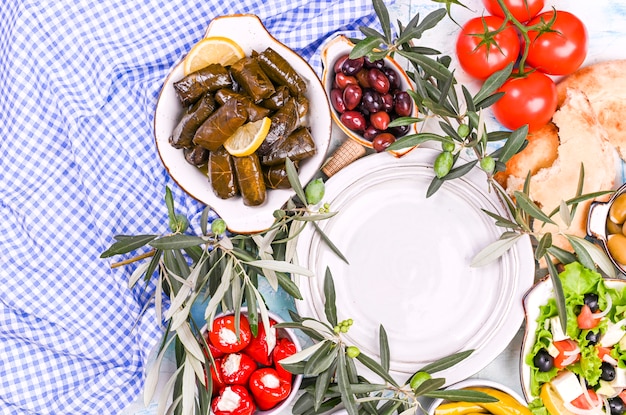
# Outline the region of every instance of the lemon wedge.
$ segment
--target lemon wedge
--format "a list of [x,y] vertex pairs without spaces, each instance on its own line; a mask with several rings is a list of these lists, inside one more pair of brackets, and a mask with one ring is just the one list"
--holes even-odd
[[231,65],[246,56],[243,50],[236,42],[228,38],[220,36],[213,36],[202,39],[194,45],[185,58],[184,63],[184,72],[185,76],[191,73],[201,69],[211,64],[220,64],[226,66]]
[[248,122],[237,129],[234,134],[227,139],[223,145],[226,150],[233,156],[242,157],[250,155],[256,151],[265,139],[269,131],[271,124],[271,120],[268,116],[253,122]]

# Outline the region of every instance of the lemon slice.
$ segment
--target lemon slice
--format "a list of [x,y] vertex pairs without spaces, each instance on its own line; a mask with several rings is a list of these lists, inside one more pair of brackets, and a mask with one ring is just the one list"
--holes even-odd
[[267,135],[271,124],[271,121],[269,117],[265,117],[257,121],[247,123],[238,128],[233,135],[228,138],[224,144],[225,149],[233,156],[242,157],[250,155],[256,151],[262,143]]
[[185,58],[184,63],[184,74],[187,75],[211,64],[220,64],[226,66],[231,65],[246,56],[244,52],[238,44],[229,38],[218,36],[213,36],[202,39],[194,45]]

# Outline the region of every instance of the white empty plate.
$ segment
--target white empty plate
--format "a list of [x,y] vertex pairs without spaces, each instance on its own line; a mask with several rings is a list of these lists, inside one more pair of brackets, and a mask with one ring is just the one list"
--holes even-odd
[[296,302],[300,315],[325,320],[323,280],[327,266],[333,274],[339,320],[353,318],[354,324],[345,336],[347,342],[357,346],[370,357],[379,359],[378,328],[381,323],[389,336],[392,374],[401,382],[425,365],[451,354],[469,349],[475,350],[471,356],[454,367],[436,374],[446,378],[447,386],[469,377],[487,365],[503,350],[518,331],[523,319],[522,296],[533,283],[535,265],[529,239],[523,238],[500,259],[482,267],[470,268],[470,261],[482,248],[497,240],[503,231],[481,208],[507,217],[506,208],[499,202],[496,190],[488,188],[485,174],[477,168],[463,178],[447,181],[431,198],[426,198],[426,192],[433,176],[432,164],[439,151],[420,147],[400,159],[387,154],[377,154],[361,159],[344,169],[327,181],[325,201],[331,203],[331,210],[340,212],[328,221],[320,222],[322,230],[348,259],[349,265],[334,254],[310,226],[297,243],[300,263],[316,272],[316,278],[297,279],[304,300]]

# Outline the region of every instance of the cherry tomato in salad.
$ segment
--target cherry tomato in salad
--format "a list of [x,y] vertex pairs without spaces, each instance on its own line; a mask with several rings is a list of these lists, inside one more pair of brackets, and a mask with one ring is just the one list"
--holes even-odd
[[527,23],[528,27],[536,25],[544,26],[549,23],[556,12],[556,18],[548,30],[530,30],[528,34],[530,41],[528,49],[527,64],[545,73],[552,75],[566,75],[570,74],[579,68],[587,57],[588,38],[585,26],[581,20],[571,13],[561,10],[553,11],[540,14]]
[[611,349],[612,348],[606,347],[597,346],[597,350],[599,359],[602,361],[605,355],[610,355]]
[[505,93],[493,106],[493,111],[496,118],[504,127],[514,130],[527,124],[530,132],[534,131],[549,123],[557,107],[557,99],[556,86],[553,80],[543,73],[536,71],[532,71],[520,76],[513,76],[502,85],[498,91]]
[[579,328],[584,329],[591,329],[596,327],[600,323],[600,319],[595,316],[592,312],[589,306],[585,304],[581,308],[581,310],[577,317],[577,323]]
[[252,336],[249,324],[247,319],[242,317],[239,322],[239,332],[237,333],[234,315],[230,315],[217,318],[213,321],[212,329],[209,332],[209,340],[216,348],[224,353],[234,353],[242,350],[250,343]]
[[503,28],[504,19],[494,16],[485,16],[471,19],[463,26],[457,38],[456,45],[456,53],[462,68],[470,75],[476,78],[484,80],[497,71],[516,61],[520,52],[521,45],[515,28],[510,24]]
[[596,393],[593,389],[588,389],[587,391],[588,399],[584,393],[579,396],[571,402],[572,405],[580,409],[586,410],[591,409],[599,405],[599,399]]
[[573,363],[574,363],[580,359],[580,352],[577,344],[575,340],[569,339],[564,339],[566,340],[556,341],[552,344],[558,349],[559,353],[554,359],[554,366],[559,369],[563,368]]
[[[505,6],[511,13],[515,19],[522,23],[526,22],[536,16],[544,7],[544,0],[503,0]],[[505,14],[497,0],[483,0],[483,4],[488,12],[492,15],[504,18]]]

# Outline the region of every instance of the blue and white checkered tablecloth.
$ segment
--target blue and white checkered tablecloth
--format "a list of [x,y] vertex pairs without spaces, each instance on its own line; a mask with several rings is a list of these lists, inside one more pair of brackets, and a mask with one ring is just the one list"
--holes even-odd
[[152,116],[158,92],[172,64],[202,36],[211,19],[221,14],[256,13],[274,36],[296,50],[320,72],[320,43],[339,31],[355,34],[359,25],[371,26],[375,20],[370,0],[185,1],[149,0],[9,0],[0,3],[0,414],[117,414],[141,392],[146,358],[163,330],[154,312],[140,313],[151,297],[142,290],[129,291],[126,281],[132,269],[111,269],[109,261],[98,259],[117,234],[162,233],[167,231],[166,211],[163,199],[166,184],[172,188],[176,205],[196,224],[203,206],[186,196],[168,176],[155,150],[152,133]]

